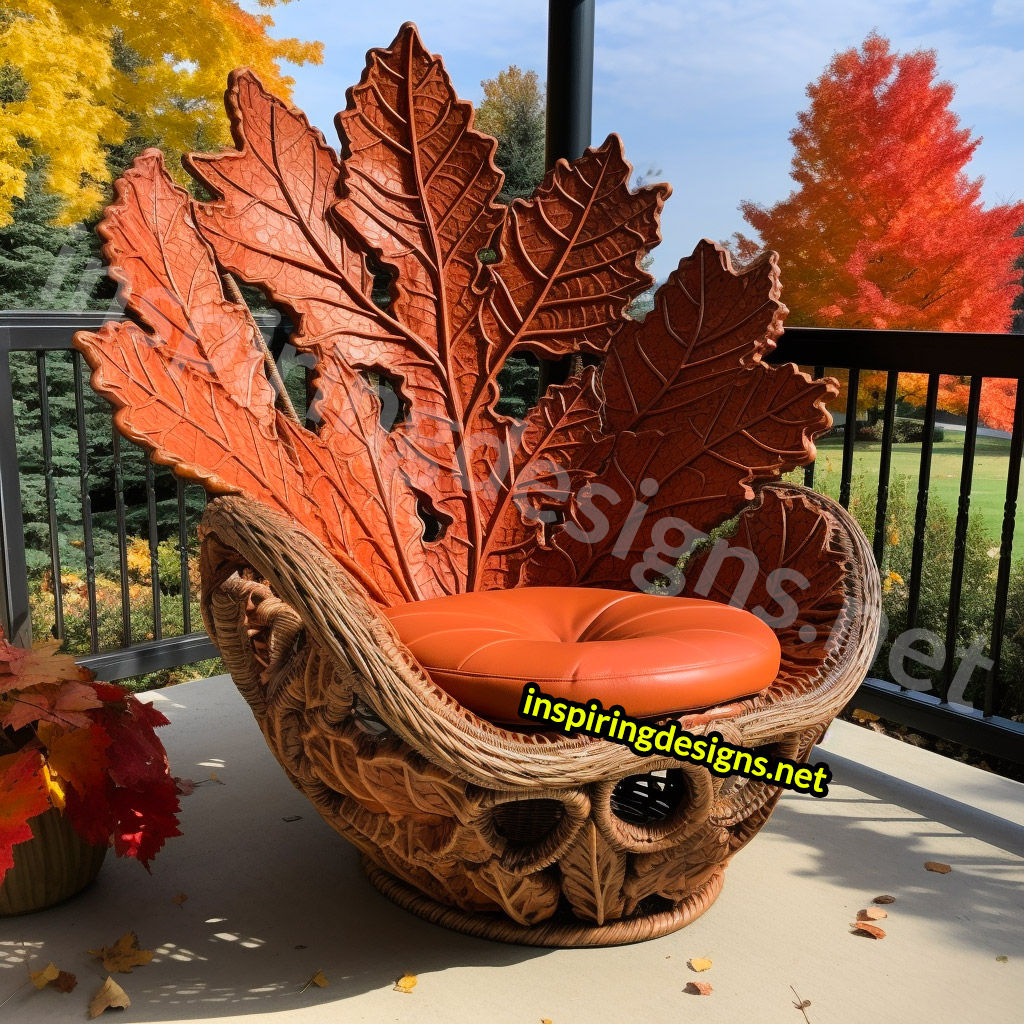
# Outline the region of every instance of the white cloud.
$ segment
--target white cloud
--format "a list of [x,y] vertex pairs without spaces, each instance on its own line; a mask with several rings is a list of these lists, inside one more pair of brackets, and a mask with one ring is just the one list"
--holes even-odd
[[992,6],[992,18],[998,22],[1024,22],[1024,0],[996,0]]

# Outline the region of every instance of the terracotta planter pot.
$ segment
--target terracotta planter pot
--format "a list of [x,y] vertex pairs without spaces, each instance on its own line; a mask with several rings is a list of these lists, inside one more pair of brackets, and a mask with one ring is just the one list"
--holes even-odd
[[0,887],[0,916],[11,916],[36,911],[60,902],[80,892],[96,878],[106,853],[106,846],[90,846],[78,836],[64,815],[54,808],[30,820],[33,838],[14,847],[14,867],[8,871]]

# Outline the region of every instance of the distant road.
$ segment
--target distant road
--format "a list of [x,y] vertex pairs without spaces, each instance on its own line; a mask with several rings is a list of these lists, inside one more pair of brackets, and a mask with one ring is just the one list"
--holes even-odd
[[[1011,439],[1012,433],[979,426],[977,430],[977,436],[982,437],[1005,439]],[[966,425],[962,424],[937,421],[936,426],[944,430],[966,433]],[[832,411],[833,427],[839,427],[845,425],[845,414],[837,411]],[[913,422],[922,422],[917,420]]]
[[[1011,432],[1001,431],[979,426],[977,429],[977,436],[982,437],[1009,439],[1012,437]],[[938,423],[936,425],[946,431],[954,431],[966,433],[966,424]]]

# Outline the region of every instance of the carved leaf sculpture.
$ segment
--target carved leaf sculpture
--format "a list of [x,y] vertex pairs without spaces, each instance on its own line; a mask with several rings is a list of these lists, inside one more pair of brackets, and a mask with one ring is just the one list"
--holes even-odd
[[842,553],[833,547],[829,523],[807,497],[766,487],[739,517],[734,535],[718,540],[713,547],[686,563],[687,594],[746,607],[773,625],[782,649],[781,672],[769,692],[774,699],[798,690],[806,678],[816,673],[837,647],[837,627],[847,596],[844,584],[849,568]]
[[605,428],[610,437],[610,452],[594,448],[588,461],[603,489],[578,493],[570,511],[570,528],[558,532],[549,548],[537,551],[524,568],[530,583],[567,579],[597,586],[620,586],[632,568],[645,570],[642,583],[651,584],[659,569],[644,553],[662,547],[662,573],[702,534],[727,519],[754,496],[753,484],[778,478],[783,471],[814,459],[811,437],[831,424],[824,404],[838,392],[835,380],[813,381],[793,365],[774,368],[761,360],[775,345],[786,309],[779,300],[778,268],[774,253],[736,274],[726,251],[704,240],[657,291],[654,308],[642,323],[630,322],[617,336],[604,367]]
[[610,846],[592,820],[581,831],[573,847],[559,864],[564,892],[577,917],[592,921],[599,925],[604,923],[606,918],[618,918],[623,912],[623,888],[626,872],[627,858],[624,853]]
[[[343,155],[340,159],[301,113],[268,93],[248,69],[232,73],[226,97],[236,149],[185,157],[186,166],[212,197],[198,202],[172,182],[157,151],[145,151],[125,174],[99,228],[114,278],[134,319],[75,336],[93,371],[93,385],[117,406],[117,426],[164,463],[216,493],[246,493],[300,520],[380,602],[389,604],[475,589],[542,583],[636,586],[630,570],[651,545],[657,519],[672,515],[701,531],[717,524],[754,496],[754,486],[814,457],[812,436],[829,424],[824,404],[836,386],[761,361],[782,328],[777,265],[768,259],[737,275],[722,250],[704,241],[659,290],[655,309],[642,324],[628,317],[628,304],[651,283],[639,260],[659,241],[658,222],[668,185],[629,189],[631,171],[615,135],[571,164],[560,160],[531,199],[502,205],[494,140],[474,129],[472,106],[457,99],[441,60],[425,50],[413,25],[405,25],[389,48],[370,51],[364,74],[337,120]],[[251,314],[224,289],[226,273],[262,289],[296,324],[291,343],[313,367],[309,428],[291,419],[271,384]],[[527,351],[547,359],[586,352],[594,364],[546,392],[521,422],[496,412],[499,373],[510,355]],[[603,499],[610,530],[591,538],[588,500]],[[392,385],[400,407],[397,417],[382,416],[380,380]],[[375,303],[374,277],[388,279],[389,302]],[[636,515],[640,497],[654,514]]]

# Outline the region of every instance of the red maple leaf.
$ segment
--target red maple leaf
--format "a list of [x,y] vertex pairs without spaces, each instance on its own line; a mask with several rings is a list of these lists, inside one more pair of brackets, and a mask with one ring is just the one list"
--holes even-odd
[[123,703],[132,695],[121,686],[116,684],[95,681],[90,683],[98,698],[106,703]]
[[23,662],[28,652],[15,647],[8,642],[3,634],[2,628],[0,628],[0,694],[13,686],[18,685],[17,680],[20,674]]
[[132,699],[124,711],[105,710],[100,717],[111,743],[109,758],[109,775],[118,787],[133,787],[158,779],[169,771],[165,750],[153,731],[153,724],[165,724],[167,720],[149,706]]
[[51,770],[74,787],[84,798],[93,790],[103,787],[109,764],[107,751],[112,741],[101,723],[94,723],[85,729],[76,729],[56,735],[47,745],[47,757]]
[[27,821],[51,807],[45,781],[41,773],[42,759],[38,751],[29,750],[0,757],[0,879],[14,865],[13,846],[34,837]]
[[116,788],[113,793],[112,808],[116,816],[114,831],[114,843],[116,855],[135,857],[146,867],[168,838],[181,835],[177,816],[180,808],[174,780],[168,775],[163,778],[148,782],[144,791],[127,788]]
[[76,832],[84,842],[94,845],[108,845],[113,831],[113,815],[112,800],[116,787],[107,775],[100,785],[92,787],[86,796],[80,795],[74,787],[69,787],[65,794],[65,813]]
[[51,722],[68,727],[88,727],[93,720],[83,712],[103,707],[92,686],[82,682],[61,681],[36,685],[15,695],[9,690],[0,706],[0,725],[16,730],[35,722]]

